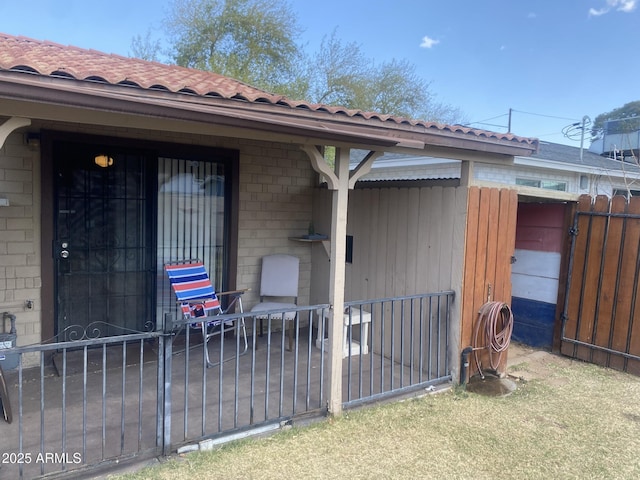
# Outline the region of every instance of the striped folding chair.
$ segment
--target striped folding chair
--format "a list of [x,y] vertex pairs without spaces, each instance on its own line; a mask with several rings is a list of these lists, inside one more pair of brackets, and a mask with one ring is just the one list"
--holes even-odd
[[[169,263],[164,266],[184,319],[198,320],[191,323],[191,326],[201,329],[204,341],[204,349],[207,366],[211,367],[219,364],[210,362],[208,350],[208,342],[215,335],[223,336],[226,331],[236,330],[236,334],[242,335],[243,345],[243,350],[237,354],[242,355],[246,353],[248,346],[245,323],[243,316],[231,322],[227,321],[223,322],[215,317],[224,314],[231,313],[237,309],[243,314],[242,300],[240,296],[248,290],[238,290],[226,292],[216,293],[202,261],[196,259]],[[229,296],[230,299],[226,308],[222,308],[218,296]],[[230,360],[235,357],[225,359],[225,361]],[[226,328],[229,323],[234,324]]]

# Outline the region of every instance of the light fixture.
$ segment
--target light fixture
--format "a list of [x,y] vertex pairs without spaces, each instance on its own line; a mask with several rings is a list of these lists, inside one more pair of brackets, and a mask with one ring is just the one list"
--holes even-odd
[[30,150],[35,151],[39,150],[40,146],[40,133],[28,132],[26,135],[26,143]]
[[105,168],[113,165],[114,161],[114,159],[113,158],[109,156],[104,154],[99,154],[101,155],[96,155],[94,159],[95,164],[103,168]]

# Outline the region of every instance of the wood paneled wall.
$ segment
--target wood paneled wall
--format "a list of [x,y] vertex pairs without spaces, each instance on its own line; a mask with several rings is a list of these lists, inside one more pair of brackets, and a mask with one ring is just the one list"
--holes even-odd
[[[363,300],[453,289],[457,293],[453,304],[449,337],[453,366],[457,365],[459,350],[471,344],[473,326],[476,322],[479,308],[490,299],[511,303],[511,258],[514,254],[518,199],[515,190],[472,187],[423,187],[419,188],[364,188],[350,191],[347,234],[353,236],[353,264],[347,265],[346,280],[346,300]],[[312,297],[314,302],[326,302],[324,268],[328,274],[328,260],[322,246],[315,244],[313,255]],[[331,192],[319,190],[314,201],[314,223],[318,232],[325,233],[330,225]]]
[[346,298],[350,300],[369,299],[440,291],[452,289],[455,265],[461,264],[463,241],[464,216],[466,205],[466,189],[458,187],[427,187],[413,188],[358,189],[350,193],[347,234],[353,235],[353,263],[347,266],[347,287]]
[[[462,270],[467,202],[467,187],[434,186],[410,188],[360,188],[350,192],[347,233],[353,236],[353,263],[347,264],[345,299],[354,301],[453,290],[459,295],[462,282]],[[327,302],[328,288],[326,281],[329,267],[326,253],[321,245],[314,244],[312,253],[313,263],[312,294],[313,302]],[[447,338],[456,358],[460,329],[460,301],[458,296],[452,304],[449,332],[441,324],[440,351],[445,353]],[[326,233],[330,225],[331,192],[319,190],[314,198],[314,224],[317,232]],[[385,340],[390,341],[391,325],[385,325],[386,333]],[[372,331],[373,338],[379,338],[379,323]],[[390,312],[386,312],[386,318],[391,319]],[[401,341],[398,334],[395,341]],[[389,352],[389,344],[384,351]]]

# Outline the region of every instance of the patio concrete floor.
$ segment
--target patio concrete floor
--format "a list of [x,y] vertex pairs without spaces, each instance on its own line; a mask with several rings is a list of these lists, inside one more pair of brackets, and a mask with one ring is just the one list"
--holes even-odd
[[[60,352],[42,368],[23,369],[22,390],[18,388],[18,371],[6,372],[14,420],[11,424],[0,422],[0,452],[7,452],[6,462],[0,465],[0,479],[33,478],[40,475],[76,469],[83,464],[112,463],[113,458],[125,456],[148,458],[162,454],[157,448],[158,386],[165,387],[166,382],[158,380],[157,345],[136,342],[125,348],[87,349],[85,374],[84,350],[67,352],[65,366]],[[327,367],[322,368],[322,351],[309,343],[308,329],[300,329],[297,363],[294,352],[281,349],[281,333],[275,331],[269,347],[266,337],[256,337],[257,350],[253,350],[250,336],[248,353],[214,368],[204,368],[202,343],[186,350],[176,341],[172,360],[170,437],[173,451],[180,445],[194,443],[202,437],[219,435],[302,415],[323,415],[326,409],[329,376]],[[343,365],[343,397],[346,402],[426,380],[426,374],[391,362],[374,353],[345,358]],[[219,358],[220,342],[211,340],[209,349],[211,360]],[[235,338],[226,338],[223,345],[226,352],[236,348]],[[61,376],[64,367],[67,376]]]

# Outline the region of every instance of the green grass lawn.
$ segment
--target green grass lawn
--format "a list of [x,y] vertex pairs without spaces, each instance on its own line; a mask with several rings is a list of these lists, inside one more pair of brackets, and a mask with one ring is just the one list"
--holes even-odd
[[[246,440],[226,445],[215,451],[197,452],[175,457],[160,465],[119,477],[123,479],[348,479],[431,479],[627,479],[640,478],[640,379],[620,372],[552,356],[545,377],[529,381],[518,381],[516,392],[504,397],[491,397],[470,393],[459,388],[410,400],[360,409],[313,425],[282,431],[268,438]],[[511,371],[527,371],[527,363],[515,366]]]

